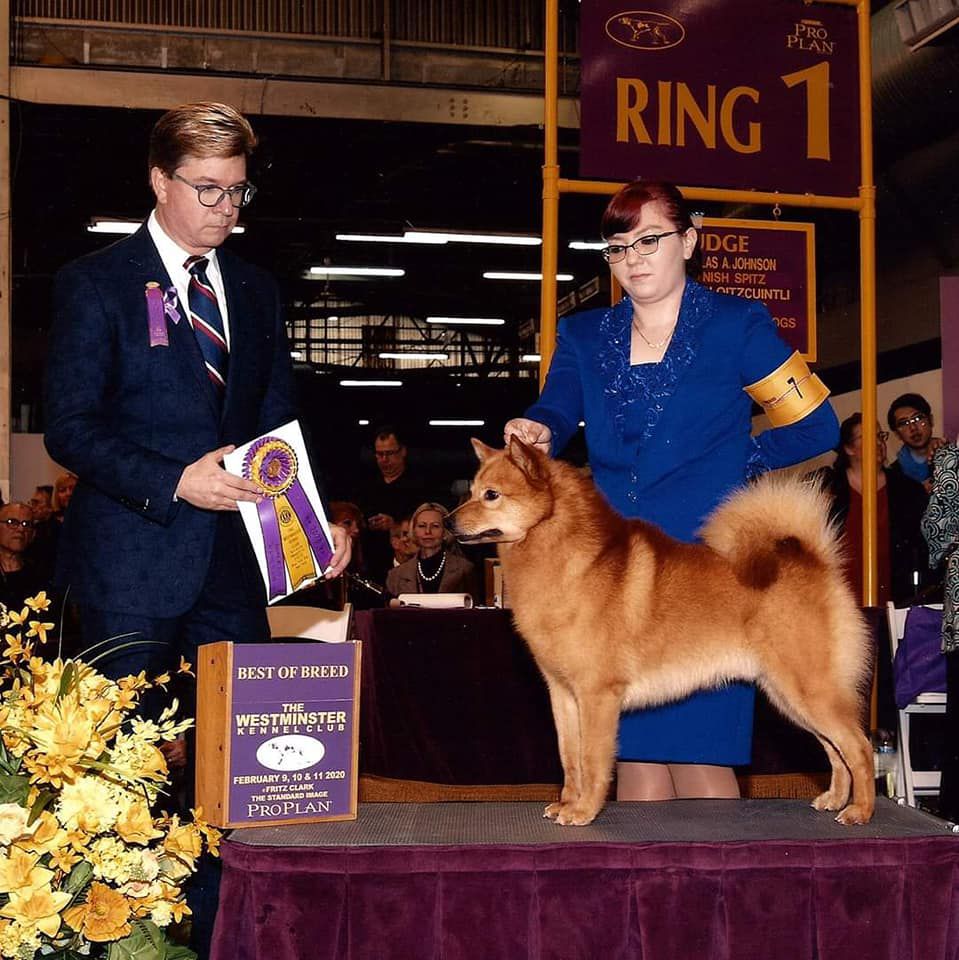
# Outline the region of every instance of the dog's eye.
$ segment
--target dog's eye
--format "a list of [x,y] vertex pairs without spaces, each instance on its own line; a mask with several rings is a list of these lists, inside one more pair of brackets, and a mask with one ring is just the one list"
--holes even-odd
[[483,499],[487,501],[494,501],[498,499],[500,495],[497,491],[490,489],[486,489],[483,494]]

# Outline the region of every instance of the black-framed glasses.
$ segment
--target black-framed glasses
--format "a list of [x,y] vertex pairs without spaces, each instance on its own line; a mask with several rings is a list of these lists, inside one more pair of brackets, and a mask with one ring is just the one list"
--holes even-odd
[[925,423],[929,420],[928,416],[922,413],[917,413],[910,417],[902,419],[897,419],[895,425],[897,430],[911,426]]
[[24,520],[11,517],[9,518],[5,518],[2,522],[8,526],[14,527],[18,526],[26,530],[34,530],[38,525],[36,521],[32,520]]
[[210,208],[216,207],[225,196],[229,196],[232,206],[238,208],[245,207],[251,202],[256,192],[256,187],[251,183],[246,183],[227,188],[223,188],[214,184],[194,184],[174,172],[171,177],[189,186],[196,191],[199,203],[204,206]]
[[674,235],[686,233],[686,230],[675,230],[658,234],[642,236],[629,244],[609,244],[600,252],[607,263],[616,263],[624,259],[630,249],[642,256],[649,256],[656,253],[661,239]]

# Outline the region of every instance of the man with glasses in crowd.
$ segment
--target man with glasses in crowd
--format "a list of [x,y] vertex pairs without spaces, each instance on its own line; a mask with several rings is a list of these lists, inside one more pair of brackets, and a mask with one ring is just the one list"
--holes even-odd
[[889,407],[887,419],[890,428],[903,443],[890,469],[923,485],[927,495],[931,489],[931,462],[934,452],[945,442],[942,438],[932,436],[933,420],[930,406],[924,397],[916,393],[906,393],[895,399]]
[[[58,576],[79,606],[85,645],[124,635],[153,642],[118,651],[97,665],[112,676],[176,669],[180,655],[195,665],[197,646],[212,641],[256,642],[268,639],[264,587],[238,513],[238,502],[257,502],[260,488],[222,468],[223,457],[235,447],[294,418],[292,370],[278,287],[270,275],[221,248],[256,191],[247,178],[247,162],[257,142],[249,122],[230,106],[202,101],[173,108],[160,118],[150,135],[148,169],[156,204],[146,223],[132,236],[66,266],[57,276],[46,382],[46,444],[51,457],[80,477],[59,543]],[[337,575],[349,561],[348,537],[334,524],[335,551],[329,575]],[[195,911],[194,927],[212,925],[212,910]]]

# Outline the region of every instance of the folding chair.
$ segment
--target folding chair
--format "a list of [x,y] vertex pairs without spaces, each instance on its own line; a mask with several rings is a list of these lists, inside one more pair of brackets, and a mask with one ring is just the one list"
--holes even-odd
[[[916,806],[915,796],[935,796],[939,794],[941,775],[939,771],[913,770],[910,747],[910,723],[913,716],[945,713],[946,703],[946,694],[941,692],[925,692],[920,694],[903,709],[898,710],[898,753],[896,775],[896,796],[904,796],[910,806]],[[909,608],[898,608],[890,601],[887,605],[887,612],[892,656],[894,660],[899,643],[903,636],[905,623]],[[930,609],[942,610],[942,604],[929,604]]]
[[329,642],[347,642],[350,637],[352,605],[347,603],[341,611],[305,606],[282,605],[267,607],[267,613],[271,638],[303,638]]

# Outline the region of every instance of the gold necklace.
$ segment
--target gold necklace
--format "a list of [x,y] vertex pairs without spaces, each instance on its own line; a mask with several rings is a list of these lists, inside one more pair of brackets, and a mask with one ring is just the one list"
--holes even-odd
[[660,350],[669,343],[676,327],[676,321],[669,330],[668,334],[661,340],[657,342],[650,341],[645,335],[634,320],[633,328],[650,348],[656,350]]

